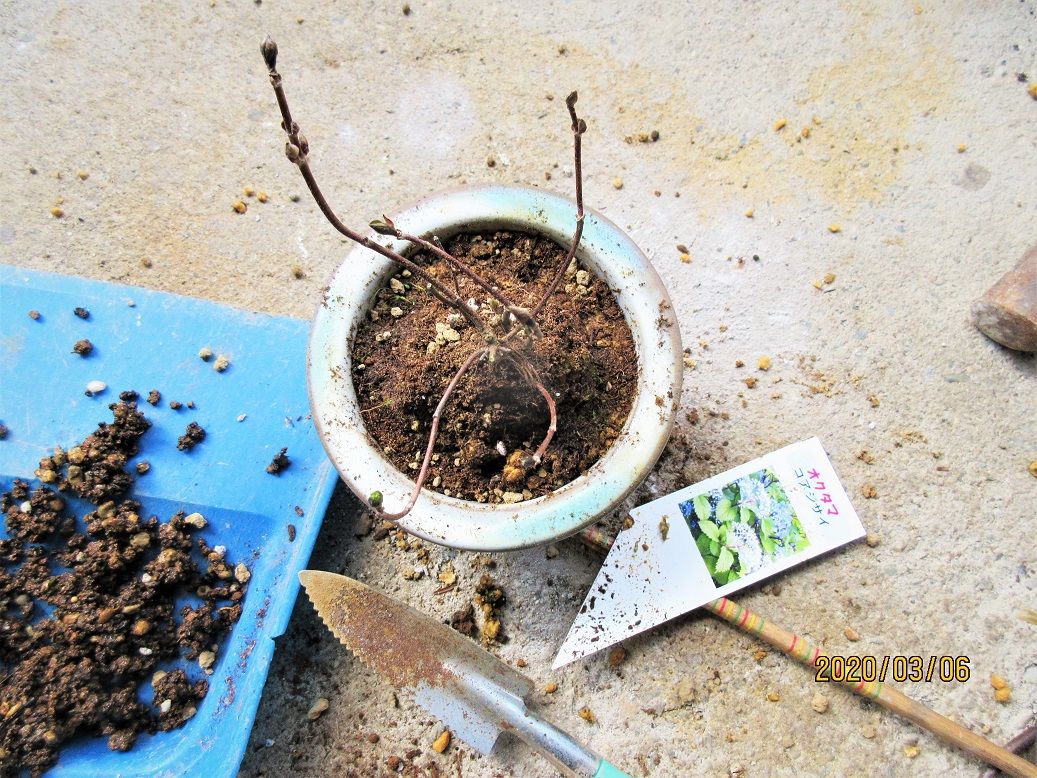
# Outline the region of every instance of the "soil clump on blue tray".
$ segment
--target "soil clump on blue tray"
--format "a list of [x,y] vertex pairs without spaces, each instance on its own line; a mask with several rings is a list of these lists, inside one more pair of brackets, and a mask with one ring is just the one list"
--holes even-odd
[[[112,403],[113,423],[103,423],[79,444],[41,459],[35,489],[26,480],[15,480],[0,497],[7,537],[0,540],[0,746],[0,776],[40,775],[57,761],[63,744],[78,736],[105,736],[112,750],[129,751],[139,734],[176,729],[191,719],[208,690],[207,673],[211,673],[220,642],[240,616],[248,578],[247,570],[230,562],[223,547],[213,547],[197,534],[208,524],[201,515],[178,513],[164,522],[143,512],[141,504],[129,497],[134,479],[126,469],[150,424],[133,402]],[[83,497],[95,506],[77,520],[62,493]],[[193,660],[193,672],[170,665],[182,659]],[[190,594],[194,604],[183,603]]]

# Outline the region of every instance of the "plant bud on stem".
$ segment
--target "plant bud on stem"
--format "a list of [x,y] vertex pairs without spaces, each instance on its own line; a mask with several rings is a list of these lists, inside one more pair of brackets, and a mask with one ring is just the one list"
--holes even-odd
[[261,52],[267,67],[270,72],[276,70],[276,64],[278,49],[276,42],[268,35],[261,45]]

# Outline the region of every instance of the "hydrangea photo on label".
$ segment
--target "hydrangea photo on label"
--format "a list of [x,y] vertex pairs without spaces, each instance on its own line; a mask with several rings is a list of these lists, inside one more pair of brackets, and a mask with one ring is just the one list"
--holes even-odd
[[714,489],[679,504],[682,514],[687,522],[700,554],[715,585],[720,587],[753,573],[778,560],[804,550],[810,545],[809,540],[780,481],[769,467],[739,478],[721,488]]

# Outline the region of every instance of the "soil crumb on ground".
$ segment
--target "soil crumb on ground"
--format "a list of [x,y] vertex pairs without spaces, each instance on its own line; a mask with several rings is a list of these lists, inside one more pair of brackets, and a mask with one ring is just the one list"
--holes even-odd
[[[558,430],[540,465],[531,462],[531,455],[545,437],[550,413],[542,395],[523,378],[510,359],[481,360],[460,381],[444,412],[425,487],[453,497],[492,503],[517,502],[552,492],[583,473],[606,452],[620,432],[632,405],[638,366],[632,335],[609,286],[572,262],[564,280],[537,318],[542,335],[526,351],[558,406]],[[367,430],[399,471],[416,478],[426,446],[433,413],[450,379],[473,351],[485,345],[480,333],[458,312],[426,291],[408,271],[401,271],[378,293],[374,307],[353,338],[353,376]],[[447,242],[446,249],[500,289],[517,306],[533,308],[567,251],[545,237],[513,232],[481,234],[460,234]],[[490,305],[484,291],[459,273],[456,279],[462,299],[474,301],[483,320],[498,320],[503,311]],[[419,253],[415,259],[453,290],[456,277],[442,260]]]

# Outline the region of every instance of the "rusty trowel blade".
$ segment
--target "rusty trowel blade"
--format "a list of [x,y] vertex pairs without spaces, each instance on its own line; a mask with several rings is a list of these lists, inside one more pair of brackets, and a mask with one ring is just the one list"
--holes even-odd
[[323,571],[306,570],[298,574],[301,582],[321,618],[334,635],[360,659],[397,688],[414,694],[415,700],[443,722],[459,737],[483,753],[489,753],[501,731],[499,718],[490,713],[486,704],[473,689],[490,690],[501,697],[511,696],[519,706],[532,689],[532,682],[448,626],[351,578]]

